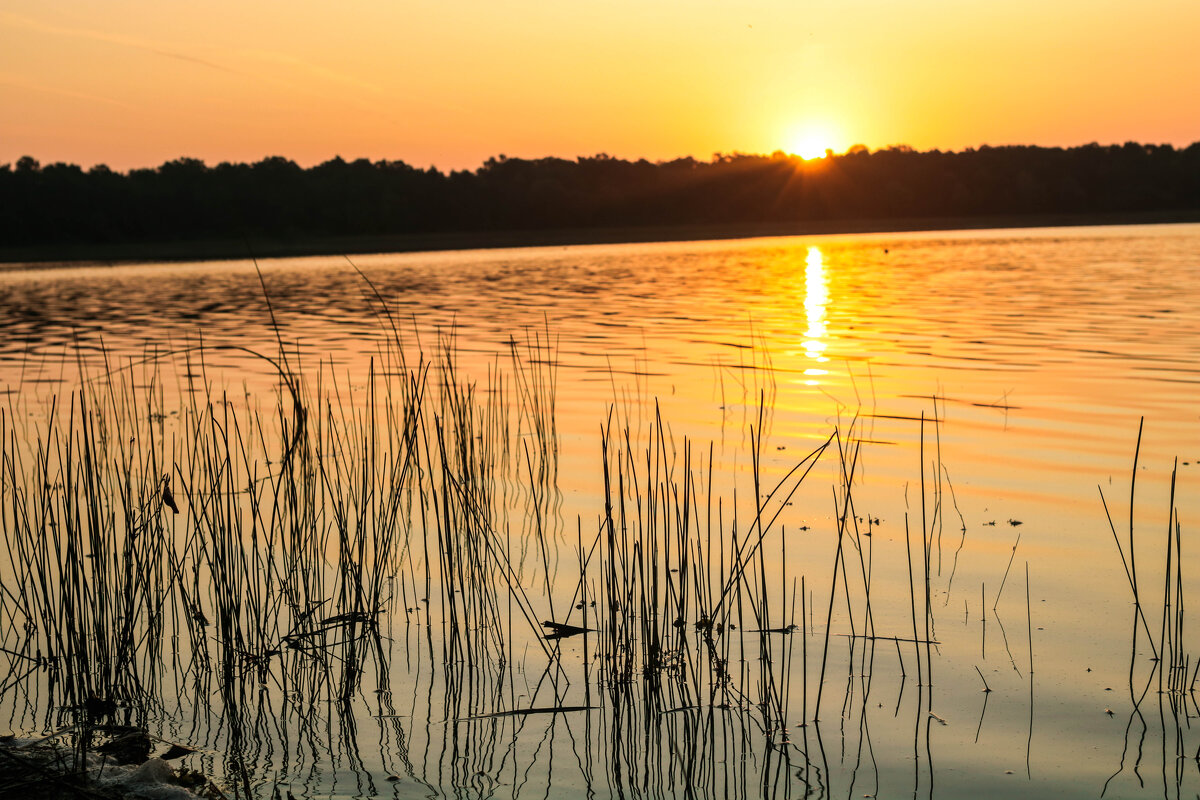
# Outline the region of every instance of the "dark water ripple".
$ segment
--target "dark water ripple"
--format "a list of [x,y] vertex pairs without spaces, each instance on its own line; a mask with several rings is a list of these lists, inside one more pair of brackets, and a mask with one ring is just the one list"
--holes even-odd
[[[891,368],[1044,371],[1066,366],[1076,372],[1102,373],[1114,380],[1200,380],[1200,302],[1195,285],[1200,228],[1193,226],[1146,227],[859,236],[364,256],[354,262],[369,275],[404,329],[416,328],[428,342],[452,327],[461,346],[505,344],[511,334],[547,326],[563,346],[580,345],[579,369],[600,369],[612,354],[660,349],[698,364],[729,356],[725,345],[760,337],[774,354],[794,353],[808,337],[806,260],[815,247],[823,264],[822,355],[832,364],[864,357]],[[262,263],[271,308],[252,264],[240,262],[10,270],[0,274],[0,382],[11,382],[21,363],[54,363],[76,344],[126,357],[198,342],[273,350],[272,310],[284,338],[314,346],[317,352],[351,358],[369,355],[387,326],[373,293],[342,258],[309,258]],[[263,369],[249,358],[244,366],[251,372]]]

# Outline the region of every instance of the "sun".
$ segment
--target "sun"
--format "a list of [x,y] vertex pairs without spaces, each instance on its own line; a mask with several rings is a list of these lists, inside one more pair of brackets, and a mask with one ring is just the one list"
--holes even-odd
[[814,126],[802,126],[792,130],[788,138],[788,151],[806,160],[825,158],[828,150],[832,149],[832,138],[826,129]]

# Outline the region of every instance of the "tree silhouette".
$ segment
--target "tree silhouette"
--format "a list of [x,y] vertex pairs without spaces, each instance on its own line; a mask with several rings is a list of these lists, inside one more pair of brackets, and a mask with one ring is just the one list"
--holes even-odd
[[250,164],[221,163],[212,167],[194,158],[178,158],[155,168],[118,173],[100,165],[85,171],[72,164],[42,164],[28,155],[0,168],[0,246],[238,239],[247,236],[293,240],[317,237],[713,224],[904,220],[918,218],[1064,214],[1081,215],[1200,211],[1200,142],[1185,148],[1132,143],[1055,148],[1020,146],[919,152],[902,145],[871,151],[861,144],[812,162],[788,155],[716,154],[707,162],[688,157],[658,162],[622,160],[603,154],[578,159],[493,157],[472,172],[420,169],[401,162],[333,159],[306,169],[278,155]]

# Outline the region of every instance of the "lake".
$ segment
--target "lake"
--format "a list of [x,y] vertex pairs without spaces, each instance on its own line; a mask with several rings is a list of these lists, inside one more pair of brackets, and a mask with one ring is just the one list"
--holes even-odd
[[[1198,588],[1193,532],[1200,507],[1200,224],[851,235],[139,265],[7,265],[0,269],[0,390],[5,396],[1,522],[7,539],[0,660],[8,659],[0,727],[23,737],[90,723],[78,708],[89,695],[116,700],[125,722],[197,751],[184,759],[235,796],[357,797],[668,796],[1171,797],[1200,791],[1194,627],[1186,604]],[[163,508],[164,474],[181,513]]]

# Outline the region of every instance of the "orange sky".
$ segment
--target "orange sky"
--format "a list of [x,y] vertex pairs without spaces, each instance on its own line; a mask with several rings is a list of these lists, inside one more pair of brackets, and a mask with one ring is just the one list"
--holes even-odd
[[799,150],[807,140],[841,151],[853,143],[956,149],[987,143],[1060,145],[1137,141],[1183,145],[1200,139],[1200,2],[1196,0],[903,0],[636,0],[485,0],[206,0],[200,3],[155,0],[0,0],[0,164],[29,153],[43,162],[105,163],[120,170],[179,157],[247,161],[278,153],[308,166],[335,156],[399,159],[421,166],[473,168],[490,155],[571,157],[599,153],[656,159],[737,151]]

